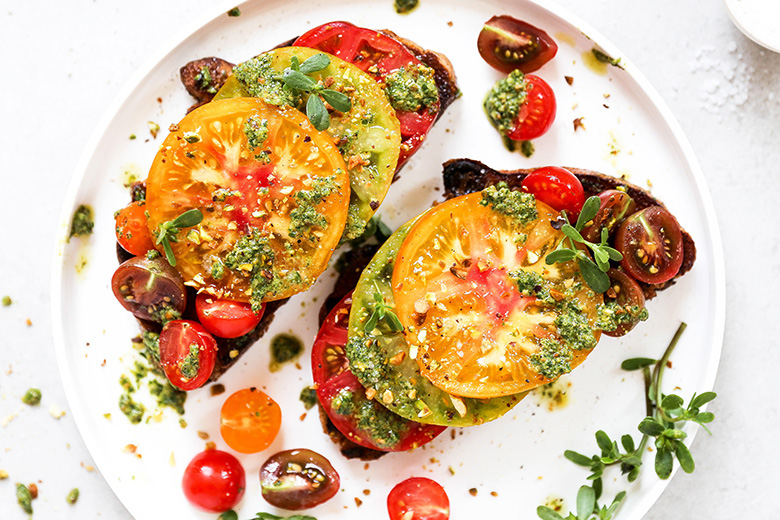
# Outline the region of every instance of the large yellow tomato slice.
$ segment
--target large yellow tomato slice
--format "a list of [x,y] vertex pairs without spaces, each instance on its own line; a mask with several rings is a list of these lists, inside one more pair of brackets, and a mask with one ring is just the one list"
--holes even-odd
[[603,299],[584,285],[576,262],[546,265],[545,258],[565,237],[550,224],[559,214],[543,203],[535,201],[538,218],[525,224],[485,203],[481,192],[450,200],[433,208],[414,225],[401,247],[393,272],[393,291],[399,317],[422,373],[436,386],[451,394],[468,397],[485,398],[515,394],[548,382],[579,365],[596,344],[600,334],[593,326],[597,315],[596,307]]
[[308,288],[326,267],[345,226],[350,189],[344,161],[328,135],[314,129],[306,117],[293,108],[268,105],[258,98],[236,98],[211,102],[193,111],[172,129],[156,156],[147,179],[147,203],[150,231],[157,237],[161,225],[192,209],[201,210],[204,219],[197,226],[180,230],[171,244],[178,269],[187,284],[221,298],[251,302],[257,309],[263,302],[284,298]]

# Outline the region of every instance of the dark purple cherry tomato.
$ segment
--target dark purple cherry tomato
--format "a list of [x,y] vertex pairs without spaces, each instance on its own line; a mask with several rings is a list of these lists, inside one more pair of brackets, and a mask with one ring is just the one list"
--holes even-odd
[[197,322],[186,320],[175,320],[167,323],[160,334],[159,343],[160,361],[166,376],[173,385],[183,390],[188,391],[198,388],[204,384],[212,374],[216,361],[217,345],[215,339]]
[[161,257],[150,259],[145,256],[137,256],[126,261],[118,267],[112,278],[112,289],[115,296],[122,306],[138,318],[162,323],[180,317],[186,306],[186,294],[182,279],[178,272]]
[[673,278],[680,269],[684,255],[681,229],[673,215],[660,206],[651,206],[629,216],[619,227],[615,239],[615,248],[624,255],[621,264],[625,271],[639,281],[651,284],[660,284]]
[[540,68],[557,54],[558,46],[546,32],[527,23],[506,15],[492,17],[483,27],[478,38],[478,50],[483,59],[491,66],[505,73],[518,69],[525,73],[532,72]]
[[340,484],[340,477],[331,464],[326,458],[313,451],[305,449],[297,449],[279,452],[268,459],[262,466],[260,470],[260,481],[263,498],[272,505],[279,508],[290,510],[301,510],[311,508],[323,503],[331,498],[338,492]]
[[182,488],[187,499],[194,505],[205,511],[219,513],[232,509],[242,499],[246,487],[245,478],[245,472],[239,461],[232,455],[226,452],[218,450],[207,450],[195,456],[185,470],[182,480]]
[[628,194],[619,190],[605,190],[598,195],[600,202],[600,207],[598,213],[592,220],[592,224],[585,226],[581,233],[584,238],[591,242],[600,242],[602,229],[606,229],[610,235],[624,219],[635,211],[636,204]]
[[[612,268],[607,273],[610,279],[610,288],[604,293],[605,303],[614,301],[625,309],[630,308],[639,312],[645,308],[645,298],[642,290],[635,280],[620,269]],[[603,330],[604,334],[614,337],[620,337],[632,330],[639,320],[628,323],[618,325],[616,329],[611,331]]]

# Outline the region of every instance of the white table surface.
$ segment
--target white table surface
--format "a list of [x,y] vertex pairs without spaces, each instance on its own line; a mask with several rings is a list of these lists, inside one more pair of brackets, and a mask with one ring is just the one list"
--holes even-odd
[[[0,1],[0,164],[5,222],[0,229],[0,295],[11,295],[14,305],[0,308],[0,466],[10,477],[0,481],[0,518],[11,520],[27,517],[16,504],[14,482],[39,483],[34,518],[131,519],[96,469],[68,411],[53,352],[50,312],[50,261],[61,200],[88,137],[118,91],[145,60],[215,3],[208,0],[186,0],[115,2],[104,0],[37,1]],[[780,506],[775,500],[780,422],[774,391],[780,357],[775,297],[780,291],[780,233],[776,224],[780,176],[780,56],[756,46],[732,25],[720,0],[629,2],[622,0],[558,0],[616,44],[644,72],[680,121],[702,166],[713,197],[724,242],[727,274],[727,320],[724,349],[715,388],[719,396],[709,409],[716,414],[712,437],[700,432],[691,447],[698,466],[692,476],[679,472],[645,519],[734,518],[780,518]],[[20,398],[31,385],[43,391],[43,403],[35,409],[22,405]],[[79,487],[82,494],[76,506],[69,506],[64,499],[72,487]],[[48,413],[53,406],[67,413],[57,421]]]

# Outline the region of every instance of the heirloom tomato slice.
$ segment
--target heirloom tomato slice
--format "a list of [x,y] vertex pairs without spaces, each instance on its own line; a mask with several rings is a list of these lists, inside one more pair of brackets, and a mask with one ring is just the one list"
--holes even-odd
[[[422,65],[421,61],[402,43],[388,35],[375,30],[359,27],[347,22],[331,22],[310,30],[298,38],[293,45],[317,49],[332,54],[372,75],[380,84],[384,84],[386,78],[403,67],[407,68]],[[422,107],[414,112],[396,108],[396,115],[399,119],[402,138],[398,164],[398,168],[419,148],[428,132],[438,117],[441,103],[437,102],[428,107]]]
[[328,135],[314,129],[306,117],[293,108],[271,106],[256,98],[237,98],[210,102],[195,110],[174,126],[156,156],[147,180],[146,207],[149,213],[149,228],[156,238],[161,225],[192,209],[200,210],[204,219],[196,226],[179,230],[170,242],[177,268],[188,285],[218,298],[252,303],[253,311],[259,311],[263,302],[285,298],[308,288],[324,270],[342,234],[346,220],[349,192],[346,167],[341,156]]
[[[459,396],[481,398],[511,395],[544,384],[579,365],[595,345],[600,334],[594,327],[601,296],[590,291],[584,283],[575,262],[547,265],[544,259],[565,237],[550,224],[559,216],[557,212],[542,202],[535,201],[538,218],[525,224],[485,203],[480,192],[452,199],[433,208],[414,225],[402,245],[393,272],[392,285],[398,315],[421,371],[432,383],[446,392]],[[521,294],[520,280],[534,280]],[[583,334],[574,338],[569,329]]]

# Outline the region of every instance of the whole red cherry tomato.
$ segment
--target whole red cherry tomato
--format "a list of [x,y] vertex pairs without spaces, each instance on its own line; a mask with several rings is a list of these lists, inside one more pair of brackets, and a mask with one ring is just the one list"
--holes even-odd
[[262,319],[266,304],[262,305],[261,309],[258,313],[254,313],[251,308],[251,304],[232,300],[218,299],[205,293],[200,293],[196,298],[196,310],[199,321],[207,331],[215,336],[223,338],[234,338],[242,336],[252,331]]
[[553,166],[539,168],[528,174],[521,184],[522,190],[532,194],[538,199],[558,211],[566,210],[570,223],[574,223],[585,201],[584,190],[580,181],[576,176],[564,168]]
[[205,511],[218,513],[233,509],[243,496],[246,486],[245,472],[239,461],[232,455],[226,452],[218,450],[207,450],[195,456],[185,470],[182,479],[182,486],[185,496],[192,504]]

